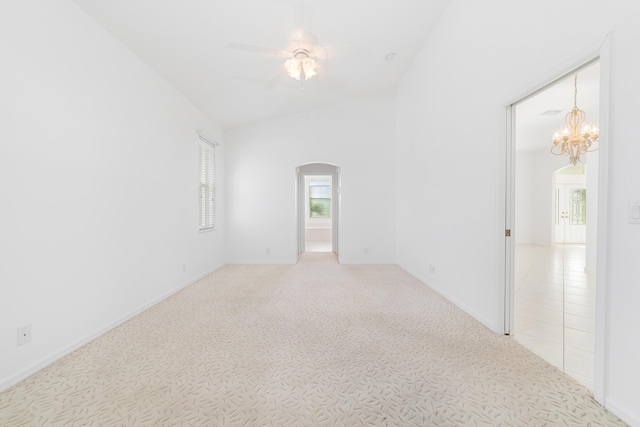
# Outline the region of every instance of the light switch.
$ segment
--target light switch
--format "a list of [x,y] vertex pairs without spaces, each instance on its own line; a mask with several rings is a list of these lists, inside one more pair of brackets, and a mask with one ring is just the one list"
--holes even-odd
[[629,202],[629,223],[632,224],[640,224],[640,201],[633,201]]

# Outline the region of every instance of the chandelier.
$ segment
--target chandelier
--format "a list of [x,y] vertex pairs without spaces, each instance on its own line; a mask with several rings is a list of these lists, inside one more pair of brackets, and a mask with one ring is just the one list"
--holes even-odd
[[317,74],[317,65],[314,59],[310,58],[310,52],[305,49],[299,49],[293,52],[293,57],[285,62],[285,68],[289,76],[293,78],[302,82],[311,78]]
[[571,112],[568,113],[565,118],[566,128],[556,131],[553,136],[553,145],[550,152],[555,155],[568,155],[570,164],[575,165],[580,161],[580,155],[587,152],[596,151],[598,148],[591,148],[592,143],[598,140],[599,134],[596,126],[589,123],[584,124],[586,117],[586,113],[577,107],[577,73],[574,79],[574,106]]

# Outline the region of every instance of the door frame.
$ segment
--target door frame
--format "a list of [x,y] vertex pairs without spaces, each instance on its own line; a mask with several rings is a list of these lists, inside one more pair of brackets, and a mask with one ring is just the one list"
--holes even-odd
[[[503,144],[499,150],[498,201],[497,212],[504,212],[504,216],[498,215],[497,225],[500,232],[497,238],[497,267],[504,275],[504,280],[497,288],[497,299],[498,307],[504,307],[499,312],[496,321],[506,335],[511,333],[514,322],[514,264],[515,240],[514,236],[515,214],[515,123],[514,105],[523,100],[534,95],[596,61],[600,61],[600,90],[599,109],[600,141],[598,153],[599,174],[598,180],[597,260],[596,267],[596,325],[595,330],[594,395],[595,400],[605,407],[608,394],[608,329],[609,325],[608,300],[610,276],[608,267],[610,263],[609,210],[609,157],[610,147],[613,142],[610,126],[611,118],[612,40],[614,33],[608,33],[600,40],[541,78],[526,91],[512,98],[501,107],[502,128],[506,130],[502,139]],[[506,236],[505,230],[511,230],[510,237]]]
[[296,167],[296,237],[297,251],[296,258],[305,251],[305,177],[319,175],[331,176],[332,180],[332,201],[331,205],[332,215],[332,253],[339,254],[339,243],[338,239],[339,233],[340,197],[340,168],[335,165],[324,163],[310,163]]

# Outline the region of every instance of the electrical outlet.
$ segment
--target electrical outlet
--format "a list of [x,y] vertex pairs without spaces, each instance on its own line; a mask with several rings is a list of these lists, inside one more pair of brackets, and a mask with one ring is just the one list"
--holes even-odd
[[430,264],[429,265],[429,271],[430,273],[435,275],[436,272],[435,267],[434,265]]
[[369,248],[364,248],[364,254],[367,255],[369,254]]
[[187,271],[187,264],[183,264],[183,267],[182,268],[184,273],[188,272]]
[[20,346],[27,343],[31,341],[31,325],[27,325],[20,328],[17,328],[17,345]]
[[271,249],[270,248],[266,248],[266,253],[268,256],[271,252]]

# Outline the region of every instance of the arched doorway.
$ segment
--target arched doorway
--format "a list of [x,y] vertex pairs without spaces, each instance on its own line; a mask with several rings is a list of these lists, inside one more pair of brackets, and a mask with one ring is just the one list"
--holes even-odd
[[299,254],[310,251],[332,252],[338,254],[338,241],[340,193],[340,168],[335,165],[323,163],[309,163],[296,168],[297,245]]

